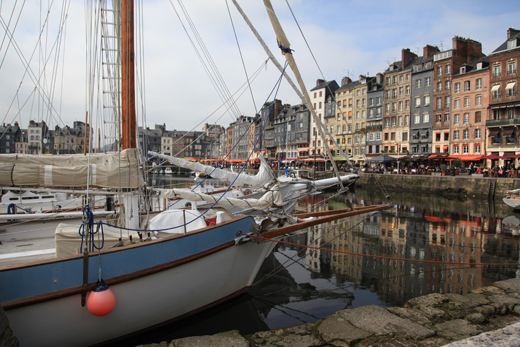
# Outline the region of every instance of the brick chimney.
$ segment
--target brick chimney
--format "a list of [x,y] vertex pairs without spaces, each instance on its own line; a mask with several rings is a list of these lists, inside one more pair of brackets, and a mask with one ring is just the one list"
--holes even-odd
[[325,82],[325,80],[321,79],[317,79],[316,86],[317,86]]
[[344,77],[341,82],[341,86],[343,86],[347,84],[352,82],[351,78],[347,77]]
[[515,29],[513,28],[509,28],[507,31],[507,39],[509,39],[519,33],[520,33],[520,30]]
[[423,48],[423,58],[426,58],[436,53],[440,52],[439,48],[437,46],[433,46],[427,45]]
[[411,52],[409,48],[405,49],[402,49],[402,58],[401,60],[402,64],[402,68],[405,68],[411,60],[417,57],[417,55],[412,52]]

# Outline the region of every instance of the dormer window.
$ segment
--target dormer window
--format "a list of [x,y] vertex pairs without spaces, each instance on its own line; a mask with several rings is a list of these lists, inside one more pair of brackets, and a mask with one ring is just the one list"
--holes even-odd
[[476,64],[476,69],[478,70],[482,69],[482,62],[480,62]]
[[460,74],[464,74],[466,71],[466,67],[465,66],[461,66],[460,69]]
[[517,40],[515,37],[515,39],[508,41],[507,42],[507,49],[512,49],[517,47]]

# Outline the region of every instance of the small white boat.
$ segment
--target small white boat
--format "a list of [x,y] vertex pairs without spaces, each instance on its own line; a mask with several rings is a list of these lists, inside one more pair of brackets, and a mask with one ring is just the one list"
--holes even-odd
[[505,197],[503,198],[503,202],[515,210],[520,210],[520,189],[516,189],[514,190],[510,190],[503,192],[505,193]]

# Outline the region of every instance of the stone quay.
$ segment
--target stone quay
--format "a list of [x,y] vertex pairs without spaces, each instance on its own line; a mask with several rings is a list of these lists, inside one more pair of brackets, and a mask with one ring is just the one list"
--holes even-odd
[[437,347],[445,345],[451,347],[520,346],[520,278],[496,282],[491,286],[480,288],[464,295],[435,293],[411,299],[402,307],[391,307],[367,306],[342,310],[322,320],[300,326],[265,331],[243,336],[237,331],[224,332],[215,335],[189,337],[139,346],[144,347],[190,347],[201,346],[224,347],[259,347],[346,346],[362,347],[397,346]]

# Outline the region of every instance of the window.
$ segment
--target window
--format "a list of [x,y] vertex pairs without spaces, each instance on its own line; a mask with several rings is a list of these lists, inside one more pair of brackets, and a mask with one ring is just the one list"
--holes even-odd
[[481,111],[477,111],[476,113],[475,111],[475,122],[477,123],[481,122]]
[[455,114],[454,117],[454,125],[459,125],[460,123],[460,116],[459,114]]
[[459,130],[455,130],[453,133],[453,139],[455,140],[459,140]]
[[341,127],[339,124],[337,127],[337,134],[340,134],[341,132]]
[[426,77],[425,80],[425,86],[431,86],[431,77]]
[[437,71],[437,73],[440,77],[442,74],[442,70],[443,72],[442,66],[438,66]]
[[474,149],[474,153],[476,154],[480,154],[481,152],[481,148],[480,144],[475,144]]
[[514,109],[508,109],[508,119],[513,119],[514,117]]
[[386,84],[389,85],[391,84],[391,79],[392,78],[388,77],[386,79]]
[[431,96],[428,95],[424,96],[424,104],[425,106],[429,106],[430,102],[430,97]]
[[455,84],[455,88],[454,92],[456,93],[460,93],[460,83],[458,82],[456,83]]
[[451,81],[447,80],[446,82],[445,80],[445,88],[446,90],[450,90],[451,88]]
[[407,114],[404,119],[404,126],[408,126],[409,124],[409,117]]
[[415,83],[415,87],[417,88],[421,88],[421,79],[417,79]]
[[482,97],[479,95],[477,95],[475,99],[475,105],[477,106],[481,106],[481,101]]
[[506,96],[508,97],[512,96],[516,96],[516,82],[514,81],[510,82],[508,82],[505,89],[506,91]]
[[500,84],[495,84],[491,89],[492,95],[492,99],[501,98],[501,94],[500,90],[501,86]]
[[398,105],[398,109],[399,111],[403,111],[403,102],[401,101],[399,101]]
[[396,102],[392,103],[392,112],[396,112],[397,108],[397,104],[395,103]]
[[470,120],[469,113],[465,113],[464,116],[463,124],[466,125],[470,123]]
[[396,117],[392,117],[391,122],[391,126],[394,127],[396,126]]
[[441,114],[437,114],[436,117],[436,122],[442,122],[442,116]]
[[469,139],[469,130],[467,129],[466,128],[463,132],[463,139]]
[[441,109],[442,107],[442,98],[440,97],[438,97],[436,101],[436,107],[437,109]]
[[390,138],[391,141],[395,141],[395,132],[392,132]]
[[429,113],[425,113],[424,115],[423,113],[423,123],[429,123]]
[[470,99],[469,97],[465,97],[464,100],[464,107],[469,107],[470,105]]
[[414,115],[414,124],[420,124],[420,115]]
[[465,81],[464,84],[464,91],[470,91],[470,81]]
[[444,135],[444,141],[448,141],[449,139],[449,132],[445,132]]
[[460,108],[460,99],[456,99],[454,102],[454,108]]
[[439,81],[437,84],[437,91],[442,91],[442,81]]
[[401,127],[403,126],[403,118],[404,117],[400,116],[398,118],[398,126]]
[[482,129],[479,128],[475,129],[475,137],[476,139],[480,139],[481,137],[481,130]]
[[482,89],[482,78],[478,78],[476,81],[476,88],[477,90]]
[[396,84],[397,82],[397,75],[394,75],[392,79],[393,79],[393,83]]
[[453,153],[455,154],[459,154],[459,147],[458,145],[454,145],[453,148]]
[[493,71],[492,77],[494,78],[501,77],[501,65],[499,64],[495,64],[494,66],[493,64],[493,68],[492,73]]
[[421,103],[421,99],[419,96],[415,98],[415,107],[420,107]]
[[507,67],[507,75],[511,75],[516,74],[516,61],[509,61]]
[[402,97],[404,92],[404,91],[403,87],[400,87],[399,90],[399,97]]
[[404,141],[408,141],[408,134],[407,132],[403,132],[402,135],[402,140]]
[[408,86],[410,85],[406,86],[405,93],[406,96],[409,96],[410,94],[410,86]]
[[469,152],[469,145],[463,145],[463,154],[468,154]]
[[446,74],[450,74],[451,72],[451,66],[452,65],[448,64],[446,66]]
[[405,110],[407,110],[407,112],[410,108],[410,100],[406,100],[405,103]]

